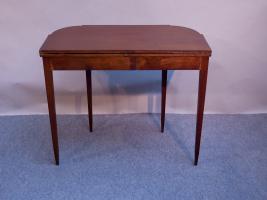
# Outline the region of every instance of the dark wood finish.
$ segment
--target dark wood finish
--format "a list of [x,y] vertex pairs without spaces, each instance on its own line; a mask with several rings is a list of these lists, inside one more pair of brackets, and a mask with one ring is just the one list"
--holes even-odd
[[189,53],[206,56],[210,55],[211,51],[203,35],[200,34],[194,30],[188,28],[168,25],[94,25],[76,26],[63,28],[54,32],[47,37],[46,41],[40,49],[41,55],[48,53],[61,53],[65,54],[68,53],[72,54],[91,53],[109,53],[113,54],[116,53],[120,54],[147,53]]
[[86,70],[86,74],[87,90],[87,94],[88,106],[88,110],[89,124],[90,132],[94,131],[93,130],[93,123],[92,108],[92,85],[91,74],[91,70]]
[[55,103],[54,90],[53,77],[53,73],[48,59],[43,59],[44,70],[45,80],[46,89],[48,106],[49,111],[49,115],[51,128],[52,137],[53,147],[56,164],[57,165],[59,165],[59,153],[58,142],[57,129],[56,112]]
[[50,54],[45,56],[45,57],[49,58],[54,70],[84,70],[88,69],[95,70],[157,70],[162,69],[177,70],[175,69],[184,70],[198,70],[201,62],[201,57],[195,56],[179,56],[167,54],[157,54],[153,55],[139,54],[124,55],[112,54],[108,55],[94,54],[86,54],[82,56],[78,55],[60,54],[54,54]]
[[195,147],[195,154],[194,165],[197,165],[198,163],[199,154],[200,148],[201,136],[203,120],[203,116],[205,100],[206,89],[208,70],[208,66],[209,58],[205,57],[206,58],[202,58],[202,61],[200,66],[199,75],[199,82],[198,97],[197,116],[196,130]]
[[183,27],[163,25],[111,25],[99,25],[95,26],[77,26],[64,28],[56,31],[48,36],[41,48],[39,52],[44,62],[44,66],[49,113],[55,159],[57,165],[59,161],[57,130],[56,117],[52,70],[86,70],[89,126],[91,132],[93,127],[92,108],[92,101],[91,70],[162,70],[162,96],[161,131],[164,131],[166,95],[167,70],[199,70],[200,74],[199,79],[199,88],[197,118],[196,131],[195,158],[194,165],[198,163],[203,116],[206,87],[208,64],[209,57],[211,56],[211,50],[203,35],[191,29]]
[[162,70],[162,93],[161,108],[161,132],[164,132],[165,118],[165,113],[166,101],[166,97],[167,81],[167,70]]

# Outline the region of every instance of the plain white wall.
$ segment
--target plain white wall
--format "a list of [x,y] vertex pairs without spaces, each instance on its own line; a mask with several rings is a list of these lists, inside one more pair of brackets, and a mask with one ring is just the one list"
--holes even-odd
[[[197,30],[205,35],[213,51],[210,63],[206,103],[206,113],[260,113],[267,112],[267,22],[267,0],[204,0],[200,1],[188,0],[88,0],[48,0],[44,1],[30,0],[25,1],[17,0],[0,0],[0,114],[36,114],[47,113],[47,106],[45,93],[42,63],[38,53],[39,48],[48,34],[57,29],[67,26],[90,24],[165,24],[186,26]],[[151,72],[147,71],[129,71],[121,72],[93,71],[93,104],[94,113],[113,113],[160,112],[160,86],[161,76],[160,71]],[[85,72],[76,72],[55,72],[55,80],[57,109],[58,113],[87,113],[85,78]],[[167,98],[167,113],[195,113],[197,92],[198,76],[197,72],[189,71],[170,71]]]

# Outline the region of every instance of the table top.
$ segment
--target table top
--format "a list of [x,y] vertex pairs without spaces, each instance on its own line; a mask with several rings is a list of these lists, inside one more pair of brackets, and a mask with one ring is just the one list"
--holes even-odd
[[192,54],[210,56],[211,54],[211,50],[203,35],[194,30],[184,27],[165,25],[84,25],[82,26],[76,26],[68,27],[57,30],[48,36],[40,49],[40,55],[43,56],[47,54],[127,54],[147,54],[162,53],[173,54],[171,53],[180,54]]

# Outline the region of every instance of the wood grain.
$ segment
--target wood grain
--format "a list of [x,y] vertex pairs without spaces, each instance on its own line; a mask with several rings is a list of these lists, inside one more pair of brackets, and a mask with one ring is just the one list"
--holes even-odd
[[94,56],[83,57],[77,56],[62,56],[48,57],[52,66],[53,70],[84,70],[88,69],[95,70],[157,70],[168,69],[172,70],[179,69],[198,69],[201,61],[201,57],[197,56],[193,57],[193,56],[148,56],[141,55],[131,56],[122,56],[118,55],[110,56],[96,56],[94,53]]
[[48,36],[46,40],[40,49],[40,53],[43,57],[45,54],[56,53],[79,53],[77,54],[86,53],[129,53],[131,54],[138,53],[201,53],[207,56],[211,55],[211,50],[203,35],[194,30],[184,27],[165,25],[85,25],[83,26],[76,26],[63,28],[54,32]]

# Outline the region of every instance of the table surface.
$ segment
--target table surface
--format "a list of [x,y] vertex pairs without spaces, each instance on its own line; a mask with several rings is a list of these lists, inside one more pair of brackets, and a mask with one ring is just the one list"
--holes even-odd
[[211,50],[203,35],[194,30],[184,27],[165,25],[85,25],[81,26],[76,26],[68,27],[57,30],[48,36],[40,49],[40,55],[51,54],[83,54],[81,53],[90,54],[105,53],[109,54],[116,53],[143,53],[141,54],[150,53],[179,53],[199,54],[207,56],[211,56]]

